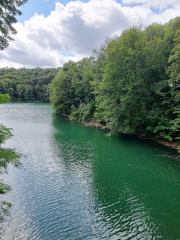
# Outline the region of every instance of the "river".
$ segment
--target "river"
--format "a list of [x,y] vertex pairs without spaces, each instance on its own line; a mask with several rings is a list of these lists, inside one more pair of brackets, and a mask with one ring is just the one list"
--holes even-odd
[[69,121],[53,112],[50,104],[30,103],[11,103],[0,106],[0,122],[6,126],[14,129],[14,136],[6,142],[5,147],[15,148],[24,155],[21,159],[22,166],[18,169],[9,166],[8,173],[3,179],[12,187],[12,191],[4,195],[3,199],[12,203],[11,215],[2,225],[2,240],[9,240],[93,240],[110,239],[114,240],[141,239],[149,240],[156,239],[170,240],[180,239],[180,162],[175,159],[166,158],[158,155],[173,155],[177,152],[149,140],[141,140],[134,136],[116,136],[108,137],[103,130],[85,127],[77,123]]

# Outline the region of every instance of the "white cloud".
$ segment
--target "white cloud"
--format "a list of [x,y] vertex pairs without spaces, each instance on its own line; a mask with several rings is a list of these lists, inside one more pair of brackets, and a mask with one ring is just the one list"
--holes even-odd
[[180,6],[180,4],[179,0],[170,0],[172,1],[166,0],[122,0],[122,4],[131,4],[129,5],[137,4],[141,4],[145,6],[157,9],[165,9],[169,7],[178,6]]
[[[55,8],[48,17],[36,14],[29,20],[23,24],[19,23],[15,25],[17,29],[18,33],[15,37],[15,41],[11,42],[9,47],[3,51],[0,52],[0,67],[8,66],[21,67],[54,67],[61,66],[62,64],[70,59],[77,60],[85,56],[89,56],[92,50],[99,47],[102,42],[108,37],[121,33],[123,29],[129,28],[134,25],[141,25],[146,26],[153,22],[159,22],[164,23],[179,15],[180,9],[180,2],[176,0],[171,0],[171,8],[169,8],[168,0],[161,1],[153,0],[123,0],[122,5],[114,0],[92,0],[87,3],[79,2],[81,1],[70,2],[65,6],[58,2],[56,3]],[[60,52],[67,52],[71,52],[75,56],[63,56]],[[157,8],[160,10],[159,14],[154,13],[152,8]],[[143,3],[135,6],[135,3]],[[124,4],[131,4],[125,6]]]

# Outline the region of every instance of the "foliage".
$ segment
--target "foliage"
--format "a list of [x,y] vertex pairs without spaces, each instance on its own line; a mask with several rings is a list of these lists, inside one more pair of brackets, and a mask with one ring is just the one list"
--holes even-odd
[[[93,82],[94,76],[91,66],[93,63],[93,57],[89,58],[85,58],[80,61],[76,63],[72,61],[67,62],[69,63],[64,64],[63,68],[59,71],[58,75],[52,80],[52,84],[50,86],[50,99],[56,112],[61,113],[68,115],[72,115],[72,119],[73,118],[79,121],[78,116],[84,118],[80,115],[82,111],[87,111],[88,108],[90,108],[89,103],[94,100],[94,96],[91,91],[92,85],[91,87],[91,82]],[[89,114],[87,112],[84,116]],[[76,110],[78,111],[76,114]]]
[[[16,34],[16,30],[13,26],[13,24],[17,22],[16,15],[20,15],[22,14],[19,8],[21,6],[27,2],[27,0],[1,0],[0,3],[0,50],[2,50],[8,46],[9,45],[9,41],[13,40],[12,35],[12,34]],[[16,153],[17,152],[13,149],[2,148],[2,146],[1,146],[5,141],[6,140],[12,136],[11,129],[6,128],[2,125],[0,125],[0,172],[1,176],[2,174],[7,172],[7,168],[10,163],[14,165],[16,167],[18,167],[20,163],[19,162],[20,154]],[[14,85],[14,83],[13,81],[9,87],[6,81],[4,81],[7,77],[11,80],[12,79],[11,75],[7,75],[2,82],[0,82],[1,89],[0,90],[0,103],[2,103],[9,102],[14,90],[12,86]],[[11,204],[4,201],[0,201],[0,221],[4,221],[4,216],[9,214],[9,209],[11,206]],[[2,179],[0,179],[0,194],[4,194],[10,190],[10,187],[4,183]],[[21,88],[19,86],[19,90],[18,93],[19,99],[22,92]],[[1,92],[3,93],[5,94],[1,94]]]
[[51,94],[51,98],[50,98],[55,110],[60,113],[69,114],[70,112],[71,105],[73,104],[74,94],[75,90],[73,86],[72,85],[72,81],[75,76],[76,72],[72,69],[75,67],[75,63],[71,62],[70,62],[66,64],[62,67],[64,68],[59,71],[58,75],[54,78],[50,87]]
[[154,23],[142,30],[141,27],[133,27],[127,30],[123,31],[121,35],[105,41],[99,49],[93,51],[93,57],[83,59],[77,63],[72,62],[66,63],[58,75],[53,81],[51,85],[51,101],[54,107],[57,112],[66,114],[76,121],[87,121],[94,120],[104,123],[113,133],[151,133],[155,135],[169,140],[180,139],[179,135],[180,131],[180,68],[179,64],[180,60],[179,49],[180,51],[180,16],[163,25]]
[[172,84],[173,87],[179,87],[180,83],[180,31],[179,29],[176,33],[176,38],[174,39],[175,45],[175,46],[171,52],[169,59],[170,66],[169,66],[167,71],[170,75],[170,78],[169,83]]
[[[7,173],[7,168],[9,164],[12,164],[13,166],[18,167],[20,164],[19,159],[21,155],[17,153],[14,149],[2,148],[2,146],[1,145],[8,139],[13,136],[11,130],[12,129],[7,128],[2,125],[0,125],[0,175]],[[4,220],[4,216],[8,215],[9,213],[9,209],[11,206],[11,204],[4,201],[0,201],[0,222]],[[0,179],[0,194],[4,194],[7,193],[10,189],[10,188],[6,183],[5,185],[2,179]],[[0,94],[0,103],[4,103],[8,101],[9,99],[8,95],[6,95]]]
[[10,97],[9,94],[0,94],[0,103],[2,103],[9,102],[10,101]]
[[95,106],[95,101],[92,100],[92,101],[86,104],[85,103],[81,103],[77,109],[73,104],[71,107],[71,113],[70,118],[73,120],[77,121],[88,122],[92,120],[92,118]]
[[0,92],[3,94],[9,94],[10,96],[11,101],[33,101],[48,102],[49,100],[49,85],[54,77],[55,77],[59,70],[59,68],[48,68],[44,69],[38,68],[32,69],[20,68],[22,69],[6,68],[1,68],[0,71]]
[[[16,167],[18,167],[20,164],[19,159],[21,155],[17,153],[14,149],[3,148],[2,149],[1,144],[5,142],[5,140],[11,137],[12,135],[11,130],[7,128],[6,128],[2,125],[0,125],[0,173],[1,175],[5,173],[7,173],[7,168],[9,164],[11,164]],[[4,201],[0,201],[0,221],[3,221],[5,216],[9,214],[9,209],[11,206],[11,204]],[[5,185],[2,179],[0,179],[0,194],[4,194],[10,191],[10,187],[6,184]]]
[[[105,52],[106,54],[106,60],[104,66],[104,70],[103,79],[100,85],[100,91],[97,100],[98,104],[104,113],[104,119],[107,124],[111,130],[117,132],[130,133],[134,132],[137,125],[141,125],[140,121],[143,120],[144,112],[144,103],[139,101],[140,94],[144,97],[143,85],[144,67],[145,64],[144,59],[143,49],[145,46],[145,42],[144,35],[139,28],[133,28],[128,31],[124,31],[120,37],[116,39],[110,41]],[[138,114],[141,114],[141,117],[138,117]]]
[[23,13],[18,8],[27,2],[27,0],[1,0],[0,3],[0,50],[2,50],[8,46],[9,45],[9,41],[14,39],[11,36],[11,34],[15,34],[17,33],[15,28],[13,27],[13,23],[15,23],[17,22],[16,15],[20,15]]

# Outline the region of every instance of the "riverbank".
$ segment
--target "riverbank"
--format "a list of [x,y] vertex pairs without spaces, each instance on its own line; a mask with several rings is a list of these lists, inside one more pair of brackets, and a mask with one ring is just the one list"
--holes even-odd
[[180,142],[176,141],[169,142],[168,140],[161,138],[157,138],[154,136],[148,136],[147,138],[156,142],[160,143],[162,145],[175,149],[179,152],[177,153],[180,153]]
[[[153,140],[151,141],[157,142],[162,145],[172,148],[178,151],[179,154],[180,152],[180,142],[176,141],[173,141],[171,142],[166,139],[160,138],[158,138],[151,134],[143,134],[145,135],[136,134],[138,137],[145,140],[146,139]],[[98,122],[94,121],[87,122],[81,121],[80,123],[85,126],[88,127],[92,127],[99,128],[105,130],[103,129],[108,129],[105,127],[107,126]],[[60,114],[65,117],[71,121],[74,121],[69,117],[71,116],[64,114]]]

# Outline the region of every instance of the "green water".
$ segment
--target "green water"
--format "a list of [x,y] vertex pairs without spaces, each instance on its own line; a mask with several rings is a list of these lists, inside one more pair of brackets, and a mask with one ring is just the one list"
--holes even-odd
[[4,179],[11,185],[12,191],[2,197],[13,204],[11,215],[3,225],[2,240],[34,240],[99,239],[157,239],[170,240],[180,239],[180,162],[176,160],[158,156],[159,155],[175,155],[176,152],[151,141],[139,139],[133,136],[120,136],[106,137],[105,132],[99,129],[87,128],[76,123],[68,121],[64,118],[54,114],[49,104],[15,104],[0,105],[0,115],[1,123],[14,129],[14,137],[6,142],[6,147],[15,148],[24,155],[21,160],[23,165],[19,170],[9,167],[9,173]]

